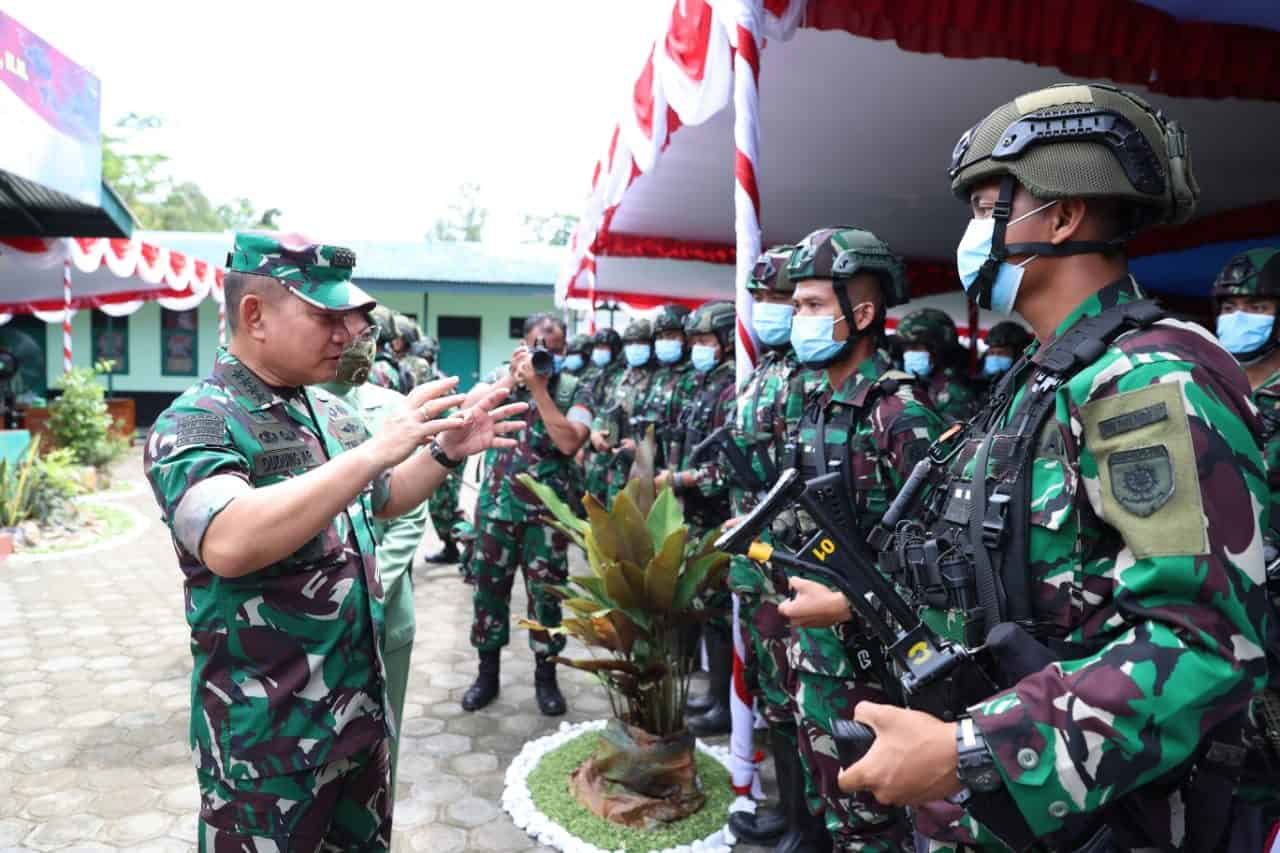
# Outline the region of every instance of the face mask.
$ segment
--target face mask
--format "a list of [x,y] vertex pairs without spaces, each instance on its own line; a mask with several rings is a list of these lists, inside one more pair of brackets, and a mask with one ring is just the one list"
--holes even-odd
[[799,360],[806,365],[826,362],[836,357],[848,345],[849,341],[836,341],[832,338],[837,319],[829,315],[797,316],[793,319],[791,333],[791,342]]
[[683,355],[684,343],[678,340],[666,339],[660,339],[655,342],[654,351],[659,361],[665,364],[672,364],[680,360]]
[[1275,315],[1237,311],[1232,313],[1219,315],[1217,322],[1217,335],[1225,349],[1236,355],[1249,354],[1261,348],[1270,340],[1275,320]]
[[630,367],[641,367],[649,361],[651,350],[649,343],[629,343],[624,346],[624,354],[627,362]]
[[709,371],[715,367],[719,362],[719,354],[717,346],[707,345],[696,345],[692,348],[691,355],[691,361],[696,370],[704,373]]
[[1013,358],[1006,355],[989,355],[985,357],[983,365],[983,375],[989,377],[995,377],[1007,371],[1012,366]]
[[[975,218],[971,220],[956,250],[958,269],[963,288],[967,294],[976,282],[980,271],[992,251],[995,222],[994,216],[981,219]],[[991,306],[985,306],[998,313],[1007,315],[1012,313],[1015,300],[1023,275],[1025,266],[1038,257],[1034,255],[1019,263],[1001,262],[991,293]],[[1057,203],[1052,201],[1008,222],[1006,228],[1015,224]]]
[[563,369],[566,357],[561,354],[553,354],[553,373],[560,373]]
[[367,335],[352,340],[340,355],[335,381],[344,385],[357,386],[363,384],[368,378],[375,354],[376,345],[373,335]]
[[931,374],[933,367],[930,353],[925,350],[910,350],[903,353],[904,370],[919,377],[927,377]]
[[764,302],[760,302],[752,306],[752,326],[758,338],[765,344],[771,346],[781,346],[787,343],[790,338],[794,309],[792,305]]
[[608,365],[612,360],[612,350],[607,349],[595,349],[592,351],[591,358],[593,364],[602,368]]
[[572,353],[564,358],[563,367],[564,370],[575,373],[583,368],[584,364],[583,356],[579,353]]

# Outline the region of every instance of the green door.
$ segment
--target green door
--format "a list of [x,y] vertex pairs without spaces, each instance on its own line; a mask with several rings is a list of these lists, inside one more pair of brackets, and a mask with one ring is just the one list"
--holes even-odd
[[477,317],[439,316],[438,321],[438,337],[440,345],[439,368],[445,376],[459,376],[458,391],[466,392],[479,380],[481,320]]
[[16,316],[8,323],[0,327],[0,348],[8,350],[18,359],[19,372],[11,385],[15,394],[29,393],[43,397],[46,393],[46,324],[33,316],[24,314]]

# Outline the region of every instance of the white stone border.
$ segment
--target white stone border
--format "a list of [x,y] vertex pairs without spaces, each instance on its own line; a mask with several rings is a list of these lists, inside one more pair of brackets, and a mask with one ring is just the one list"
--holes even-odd
[[[502,806],[518,827],[525,831],[540,844],[570,853],[611,853],[582,840],[538,810],[534,804],[527,783],[528,777],[545,755],[586,732],[603,729],[607,723],[606,719],[573,724],[563,721],[556,732],[528,742],[512,760],[505,774],[505,786],[501,801]],[[736,841],[726,825],[707,837],[689,844],[666,849],[656,853],[729,853]],[[727,747],[709,745],[698,739],[696,748],[730,769],[730,753]],[[754,811],[755,802],[740,796],[730,807],[730,812],[745,810]]]
[[[82,547],[38,553],[25,553],[16,551],[4,560],[11,564],[22,564],[48,561],[88,555],[114,549],[138,539],[146,532],[150,523],[148,519],[129,505],[112,502],[100,502],[107,504],[110,509],[120,511],[131,517],[132,526],[121,534]],[[92,497],[87,495],[81,498],[86,499]],[[87,504],[95,501],[85,500]]]

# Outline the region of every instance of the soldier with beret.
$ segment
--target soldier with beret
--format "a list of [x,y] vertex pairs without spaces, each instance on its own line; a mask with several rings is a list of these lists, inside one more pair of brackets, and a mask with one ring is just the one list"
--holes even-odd
[[[392,829],[387,746],[396,729],[387,697],[383,584],[375,562],[374,518],[394,518],[420,505],[453,466],[488,446],[509,446],[521,422],[503,420],[524,410],[523,404],[500,405],[505,390],[465,398],[449,394],[456,379],[428,383],[407,396],[405,412],[387,418],[380,432],[371,438],[361,418],[332,394],[311,386],[335,380],[344,348],[368,329],[373,300],[351,283],[355,253],[293,235],[237,234],[224,281],[231,342],[217,353],[212,373],[185,392],[161,414],[146,440],[145,471],[170,532],[182,572],[193,659],[190,741],[201,794],[199,849],[387,850]],[[454,405],[462,411],[446,419],[437,416]]]

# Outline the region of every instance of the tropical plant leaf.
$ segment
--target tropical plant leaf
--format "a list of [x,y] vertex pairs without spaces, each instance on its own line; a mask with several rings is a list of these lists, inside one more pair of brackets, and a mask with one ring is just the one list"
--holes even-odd
[[655,546],[649,534],[644,517],[637,508],[626,491],[618,493],[614,501],[610,516],[619,540],[619,560],[630,562],[641,567],[645,566],[653,556]]
[[583,535],[589,527],[588,523],[574,514],[571,508],[563,501],[559,497],[552,488],[538,482],[525,472],[517,476],[517,480],[536,495],[560,524],[571,530],[577,531],[579,536]]
[[630,609],[638,606],[640,593],[644,590],[634,591],[621,565],[615,562],[610,562],[602,565],[602,572],[606,593],[621,608]]
[[593,496],[587,495],[583,502],[588,514],[591,536],[594,540],[594,544],[600,555],[608,561],[617,561],[620,557],[623,546],[618,531],[613,523],[611,515],[604,508]]
[[567,623],[574,620],[564,620],[561,626],[555,627],[548,627],[543,625],[538,621],[525,618],[519,618],[516,623],[520,628],[532,631],[543,631],[553,635],[563,635],[571,633]]
[[661,548],[650,561],[645,571],[646,597],[651,608],[658,612],[670,609],[674,600],[676,586],[684,560],[685,548],[689,531],[687,527],[681,525],[664,540]]
[[702,590],[716,588],[725,581],[731,560],[731,556],[722,552],[714,551],[696,559],[695,562],[706,564],[706,569],[702,583]]
[[710,563],[705,561],[700,562],[688,560],[677,581],[671,606],[673,610],[682,611],[688,609],[697,596],[703,585]]
[[674,531],[684,525],[683,511],[670,486],[664,486],[658,493],[656,498],[646,517],[646,525],[655,548],[660,548]]
[[576,530],[568,528],[552,517],[548,516],[542,516],[541,519],[544,523],[568,537],[573,543],[584,550],[586,549],[585,537]]
[[599,603],[593,600],[575,597],[564,600],[563,605],[579,615],[590,617],[594,616],[600,611],[609,609],[607,608],[602,608]]
[[637,639],[648,635],[625,613],[618,610],[608,611],[607,619],[611,624],[618,641],[618,651],[625,655],[630,656],[634,650]]
[[700,557],[715,551],[714,544],[722,532],[722,527],[717,527],[704,534],[698,541],[690,558],[695,558]]
[[611,672],[622,672],[638,678],[643,678],[649,673],[635,664],[628,661],[613,659],[587,659],[575,660],[557,656],[552,659],[555,663],[594,673]]
[[616,606],[606,591],[603,578],[595,575],[589,576],[573,576],[569,580],[580,589],[590,595],[602,606]]
[[655,498],[654,486],[656,450],[655,427],[651,423],[647,428],[643,437],[637,444],[634,459],[625,489],[630,491],[630,497],[643,516],[647,514]]
[[654,611],[652,603],[647,599],[645,569],[639,565],[623,559],[619,564],[635,597],[635,610]]

